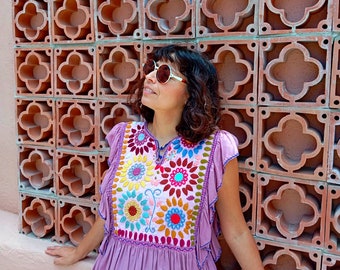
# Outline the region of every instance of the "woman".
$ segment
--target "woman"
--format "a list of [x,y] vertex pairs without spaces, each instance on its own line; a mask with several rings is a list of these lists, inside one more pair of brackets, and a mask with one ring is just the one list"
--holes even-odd
[[101,186],[102,196],[99,209],[100,217],[78,247],[49,247],[45,253],[56,256],[55,263],[63,265],[71,264],[83,258],[100,244],[99,254],[93,269],[177,269],[216,269],[215,263],[222,252],[217,238],[221,230],[242,269],[264,269],[254,240],[245,222],[240,205],[238,176],[237,149],[237,141],[233,135],[217,127],[220,116],[217,75],[214,66],[203,56],[197,52],[178,46],[171,45],[156,50],[148,59],[142,68],[145,75],[132,100],[133,107],[146,120],[142,122],[119,123],[111,130],[107,137],[111,150],[109,158],[110,167]]

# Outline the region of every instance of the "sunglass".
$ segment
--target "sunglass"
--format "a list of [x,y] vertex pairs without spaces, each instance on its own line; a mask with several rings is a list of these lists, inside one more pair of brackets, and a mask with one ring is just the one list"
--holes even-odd
[[169,65],[165,64],[158,66],[157,65],[155,61],[151,59],[148,59],[143,66],[143,71],[145,75],[149,74],[150,73],[155,70],[156,70],[156,77],[159,83],[164,84],[168,82],[171,78],[173,78],[181,82],[186,83],[186,80],[180,77],[173,74]]

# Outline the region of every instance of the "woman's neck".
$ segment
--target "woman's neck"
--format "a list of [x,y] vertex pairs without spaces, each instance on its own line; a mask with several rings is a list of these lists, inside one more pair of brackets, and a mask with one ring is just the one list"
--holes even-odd
[[178,125],[178,121],[177,120],[170,117],[159,119],[158,117],[154,117],[153,122],[148,124],[148,128],[149,130],[158,141],[160,145],[160,146],[164,146],[166,144],[170,141],[178,136],[178,134],[176,130],[176,126]]

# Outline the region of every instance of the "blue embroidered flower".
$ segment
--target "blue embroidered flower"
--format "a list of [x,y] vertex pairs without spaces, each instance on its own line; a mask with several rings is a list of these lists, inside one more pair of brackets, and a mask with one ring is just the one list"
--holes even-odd
[[122,195],[119,199],[118,208],[118,213],[117,213],[120,218],[119,222],[123,224],[125,228],[131,231],[136,231],[134,230],[140,231],[141,227],[147,225],[147,220],[149,217],[149,212],[150,208],[147,203],[147,199],[144,199],[143,194],[141,193],[137,195],[136,191],[134,189],[132,192],[128,191]]
[[186,216],[183,210],[179,208],[171,208],[166,212],[165,219],[166,225],[171,229],[175,230],[179,230],[184,226],[186,218]]
[[128,177],[129,177],[131,181],[137,181],[143,178],[145,174],[146,168],[145,170],[145,165],[142,163],[136,163],[138,164],[134,164],[129,168],[128,173]]
[[203,140],[198,143],[192,143],[182,138],[179,138],[173,141],[174,148],[177,152],[178,153],[182,153],[182,157],[184,157],[188,155],[191,159],[192,158],[194,154],[198,154],[199,152],[203,147],[204,142]]

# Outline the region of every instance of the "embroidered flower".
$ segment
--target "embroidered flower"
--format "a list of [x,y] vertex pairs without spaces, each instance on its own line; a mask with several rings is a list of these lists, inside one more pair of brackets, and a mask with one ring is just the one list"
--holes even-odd
[[131,134],[128,138],[127,142],[131,152],[135,152],[137,156],[138,154],[144,155],[144,151],[148,153],[150,148],[151,150],[154,146],[154,142],[153,144],[152,140],[145,131],[141,125],[137,125],[136,128],[131,128]]
[[145,226],[149,217],[149,211],[150,209],[148,205],[148,200],[144,198],[142,193],[137,195],[136,191],[128,191],[119,198],[118,209],[118,218],[120,217],[119,222],[124,224],[125,228],[131,230],[129,231],[134,231],[135,229],[139,231],[141,229],[142,225]]
[[169,195],[171,196],[175,193],[178,199],[181,195],[181,193],[188,195],[188,193],[194,191],[193,186],[197,186],[197,180],[199,177],[197,173],[197,166],[194,166],[193,162],[189,162],[188,159],[183,159],[179,158],[176,162],[172,161],[169,162],[169,167],[164,167],[164,173],[160,174],[163,179],[160,182],[161,185],[165,185],[163,191],[169,191]]
[[137,190],[141,187],[145,187],[146,182],[150,182],[151,177],[153,174],[154,169],[151,161],[147,161],[147,156],[143,156],[139,155],[140,156],[134,156],[132,160],[131,159],[122,165],[120,182],[123,183],[123,187],[128,187],[129,192],[134,189]]
[[[190,241],[194,227],[193,216],[193,209],[190,208],[188,203],[184,204],[181,198],[177,200],[174,196],[171,200],[169,199],[166,200],[166,204],[161,206],[161,211],[156,213],[157,218],[156,222],[159,226],[158,231],[164,231],[166,237],[171,237],[175,244],[179,243],[181,247],[185,245],[190,246]],[[187,240],[189,241],[182,241]]]
[[178,152],[176,153],[181,153],[183,158],[188,155],[191,158],[196,154],[203,148],[204,140],[203,140],[198,143],[192,143],[188,141],[183,138],[179,138],[173,141],[174,146],[174,149]]

